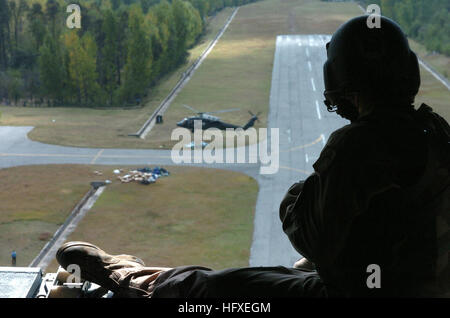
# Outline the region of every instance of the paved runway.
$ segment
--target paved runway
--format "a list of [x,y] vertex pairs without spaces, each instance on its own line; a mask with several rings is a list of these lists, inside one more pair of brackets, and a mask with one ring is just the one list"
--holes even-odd
[[325,45],[331,37],[327,35],[279,35],[276,40],[276,49],[274,61],[270,99],[270,109],[268,121],[269,128],[279,128],[280,152],[280,169],[277,174],[269,175],[260,175],[259,181],[260,189],[257,204],[255,222],[255,229],[250,261],[250,266],[272,266],[279,265],[290,266],[301,257],[292,247],[289,241],[282,231],[281,224],[278,214],[279,205],[289,187],[296,181],[305,179],[313,170],[312,165],[315,161],[329,136],[333,131],[349,123],[334,113],[328,113],[323,103],[323,93],[324,89],[322,68],[326,58]]
[[[274,174],[261,174],[260,164],[188,164],[193,166],[228,169],[248,174],[258,181],[260,188],[256,205],[254,237],[249,262],[251,266],[268,266],[279,265],[290,266],[300,257],[292,247],[282,231],[278,215],[279,205],[285,193],[291,184],[306,177],[313,171],[312,167],[331,132],[348,123],[335,114],[328,113],[323,103],[323,89],[322,67],[326,58],[325,45],[330,37],[325,35],[287,35],[277,37],[270,98],[270,109],[268,121],[269,128],[279,128],[279,171]],[[102,149],[67,147],[45,144],[29,140],[26,135],[34,127],[14,127],[0,126],[0,168],[27,165],[52,164],[94,164],[129,165],[158,165],[169,166],[174,164],[171,159],[170,150],[132,149]]]
[[[153,166],[157,165],[168,166],[174,165],[171,156],[171,150],[151,149],[109,149],[69,147],[45,144],[28,139],[27,134],[34,127],[20,127],[0,126],[0,169],[17,166],[28,165],[55,164],[86,164],[115,165],[118,167],[125,165],[149,165]],[[184,165],[225,169],[241,172],[249,175],[257,179],[259,172],[259,163],[237,164],[203,164],[189,163]]]

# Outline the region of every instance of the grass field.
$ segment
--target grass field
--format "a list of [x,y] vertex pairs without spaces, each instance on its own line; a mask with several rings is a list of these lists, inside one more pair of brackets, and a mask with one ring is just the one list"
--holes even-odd
[[429,64],[437,71],[448,79],[450,78],[450,57],[434,52],[430,52],[421,44],[415,41],[410,39],[409,42],[411,47],[416,53],[419,56]]
[[[302,34],[321,33],[332,34],[338,26],[353,16],[360,15],[361,11],[355,3],[347,2],[332,3],[315,0],[265,0],[241,7],[238,13],[226,32],[213,50],[172,104],[164,116],[164,123],[156,126],[144,141],[126,135],[135,132],[148,117],[156,106],[177,80],[181,71],[171,77],[152,93],[152,98],[144,109],[107,111],[78,109],[29,109],[12,107],[0,109],[3,113],[2,125],[31,125],[36,127],[29,135],[32,139],[49,143],[69,145],[106,148],[110,147],[131,148],[169,148],[176,142],[169,139],[177,121],[193,114],[180,105],[186,104],[202,111],[212,111],[237,107],[241,111],[219,114],[224,121],[243,125],[250,117],[248,110],[262,113],[256,127],[265,127],[268,112],[271,77],[276,36],[280,34]],[[422,85],[416,104],[426,102],[450,122],[450,109],[448,105],[450,93],[443,85],[422,69]],[[443,70],[448,69],[448,60],[427,56],[422,47],[413,44],[423,58],[438,69]],[[230,8],[211,21],[211,28],[217,31],[231,12]]]
[[[255,180],[243,174],[220,170],[196,168],[167,167],[171,175],[147,186],[136,183],[122,184],[115,178],[112,170],[119,167],[104,166],[61,165],[47,165],[12,168],[0,170],[0,241],[0,266],[10,266],[10,253],[14,249],[18,252],[17,266],[27,266],[38,253],[90,187],[89,181],[109,179],[113,180],[70,238],[70,240],[88,240],[113,253],[129,253],[138,255],[150,265],[171,266],[186,264],[200,264],[217,268],[248,265],[249,254],[253,230],[253,217],[258,187]],[[55,262],[49,266],[48,271],[57,270]],[[94,170],[103,171],[103,176],[95,176]]]
[[[416,104],[418,107],[421,103],[425,103],[429,105],[449,122],[450,122],[450,109],[449,105],[450,97],[450,91],[427,71],[421,67],[421,87],[418,95],[416,99]],[[410,46],[416,53],[420,57],[448,79],[450,72],[450,58],[441,54],[434,53],[433,54],[427,51],[424,46],[418,43],[413,40],[409,39]]]
[[0,266],[11,265],[10,253],[14,248],[17,252],[17,266],[28,266],[46,242],[63,222],[71,211],[90,188],[89,181],[93,181],[94,175],[88,167],[72,166],[38,166],[18,167],[0,170]]

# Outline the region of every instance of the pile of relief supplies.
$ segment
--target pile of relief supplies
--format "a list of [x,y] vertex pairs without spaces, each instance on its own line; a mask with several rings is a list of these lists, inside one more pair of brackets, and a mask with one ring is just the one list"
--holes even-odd
[[156,167],[153,169],[146,167],[138,169],[129,171],[126,175],[120,176],[123,171],[124,170],[120,169],[113,170],[119,180],[123,183],[128,183],[134,181],[146,185],[153,183],[155,183],[157,179],[161,177],[170,175],[169,171],[161,167]]

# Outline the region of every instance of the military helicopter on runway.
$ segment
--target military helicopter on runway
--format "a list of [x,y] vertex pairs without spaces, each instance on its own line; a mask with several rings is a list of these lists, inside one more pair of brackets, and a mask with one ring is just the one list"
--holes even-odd
[[254,122],[258,120],[258,115],[261,113],[257,113],[256,115],[249,111],[250,115],[252,116],[248,122],[244,126],[240,126],[228,123],[221,121],[219,117],[209,115],[215,113],[222,113],[240,110],[238,108],[208,112],[201,112],[187,105],[182,105],[198,115],[187,117],[178,122],[177,126],[189,129],[193,132],[194,130],[194,121],[198,120],[202,122],[202,129],[205,130],[209,128],[215,128],[219,129],[224,130],[228,128],[241,128],[245,130],[253,126]]

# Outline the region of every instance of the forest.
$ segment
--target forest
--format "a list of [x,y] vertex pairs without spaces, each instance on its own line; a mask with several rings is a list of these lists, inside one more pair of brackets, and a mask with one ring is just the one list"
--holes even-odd
[[[84,1],[62,0],[0,0],[0,104],[28,106],[40,106],[123,107],[137,105],[162,78],[186,61],[188,49],[196,43],[205,31],[207,18],[225,7],[242,5],[256,0],[88,0]],[[69,14],[65,10],[69,4],[78,4],[81,10],[81,29],[71,29],[66,26],[66,20]]]
[[393,19],[399,24],[407,35],[425,46],[429,51],[433,51],[450,56],[450,1],[446,0],[365,0],[360,2],[366,7],[371,3],[380,5],[382,15]]

